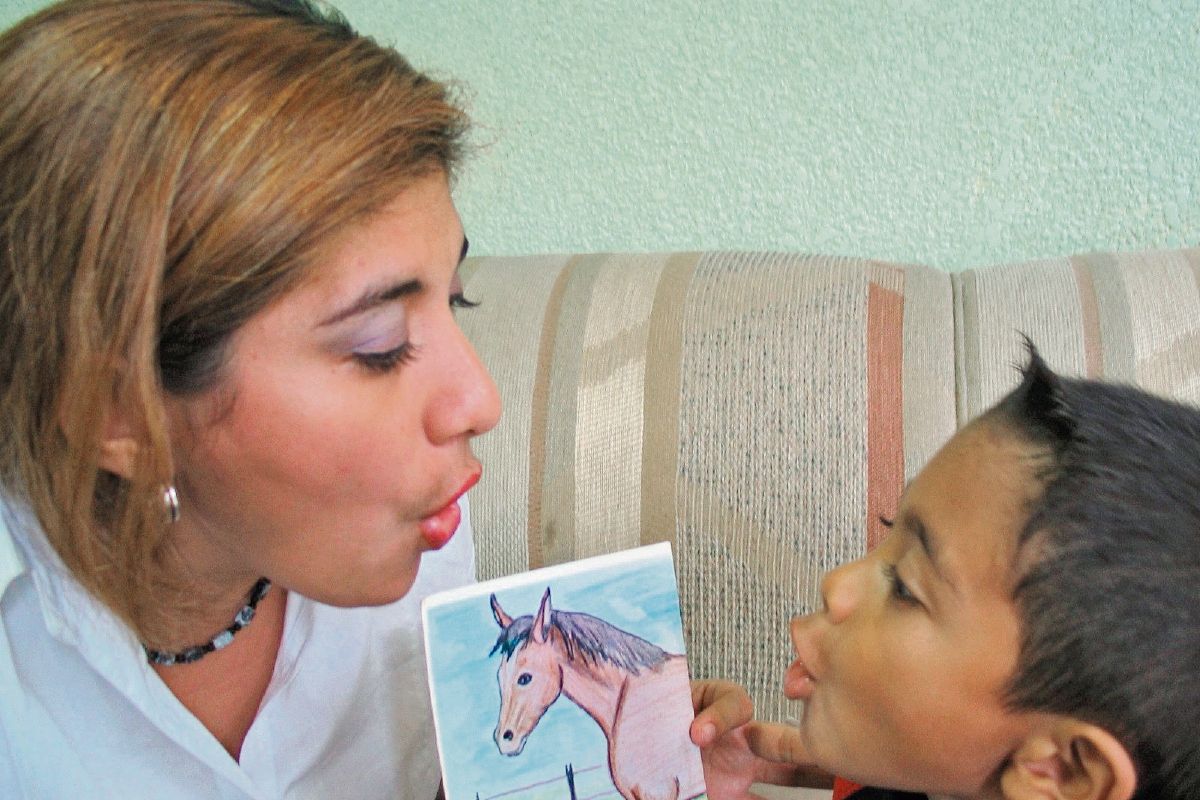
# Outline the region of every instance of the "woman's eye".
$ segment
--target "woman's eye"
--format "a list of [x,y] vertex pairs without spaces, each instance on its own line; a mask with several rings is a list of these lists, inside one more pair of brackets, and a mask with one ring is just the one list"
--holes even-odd
[[417,347],[411,343],[407,342],[397,347],[383,352],[357,353],[353,354],[354,359],[369,371],[379,373],[386,373],[412,361],[417,356]]
[[466,298],[462,291],[450,295],[449,300],[450,307],[454,309],[468,309],[477,307],[480,302],[472,301]]
[[913,595],[899,575],[895,564],[889,564],[884,567],[885,574],[890,584],[890,594],[898,602],[908,605],[921,605],[917,597]]

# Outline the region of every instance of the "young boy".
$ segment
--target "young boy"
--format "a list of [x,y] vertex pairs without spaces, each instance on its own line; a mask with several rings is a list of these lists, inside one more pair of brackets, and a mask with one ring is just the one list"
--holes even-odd
[[741,733],[751,752],[776,761],[785,753],[867,786],[850,795],[856,800],[905,797],[907,792],[939,796],[1019,800],[1194,800],[1200,797],[1200,411],[1128,387],[1057,377],[1031,347],[1021,386],[955,436],[908,485],[886,540],[866,557],[830,572],[822,584],[823,609],[792,621],[791,633],[797,657],[784,678],[786,696],[806,701],[798,730],[754,722]]

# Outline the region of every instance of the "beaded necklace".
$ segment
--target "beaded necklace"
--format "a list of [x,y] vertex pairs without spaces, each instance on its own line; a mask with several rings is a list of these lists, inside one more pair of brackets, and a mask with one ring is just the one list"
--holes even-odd
[[247,625],[253,619],[257,605],[268,592],[271,585],[270,580],[264,577],[258,580],[250,591],[246,602],[234,617],[232,624],[223,630],[207,643],[190,647],[175,653],[168,653],[143,646],[150,663],[165,666],[193,663],[209,653],[223,648],[230,644],[235,634]]

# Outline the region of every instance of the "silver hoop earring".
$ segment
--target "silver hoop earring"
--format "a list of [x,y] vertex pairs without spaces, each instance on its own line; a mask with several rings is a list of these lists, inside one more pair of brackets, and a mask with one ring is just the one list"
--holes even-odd
[[163,490],[163,500],[168,524],[173,524],[178,521],[180,514],[180,509],[177,491],[174,485],[168,483]]

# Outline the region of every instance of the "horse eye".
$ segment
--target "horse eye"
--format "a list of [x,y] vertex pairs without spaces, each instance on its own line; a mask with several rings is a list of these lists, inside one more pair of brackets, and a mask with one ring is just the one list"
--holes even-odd
[[532,675],[529,673],[524,673],[519,676],[517,680],[517,685],[524,686],[530,683],[532,679]]

